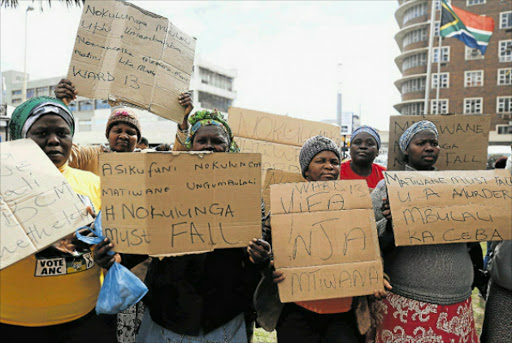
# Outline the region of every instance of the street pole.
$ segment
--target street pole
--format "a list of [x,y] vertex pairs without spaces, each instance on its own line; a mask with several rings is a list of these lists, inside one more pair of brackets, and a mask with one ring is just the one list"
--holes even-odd
[[25,102],[27,99],[27,70],[27,40],[28,34],[27,32],[28,12],[34,10],[33,6],[28,6],[26,10],[25,17],[25,32],[24,53],[24,70],[23,81],[22,98],[22,102]]

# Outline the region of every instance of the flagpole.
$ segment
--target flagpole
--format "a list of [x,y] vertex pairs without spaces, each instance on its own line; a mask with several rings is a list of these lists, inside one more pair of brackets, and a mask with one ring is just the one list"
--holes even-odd
[[428,103],[430,95],[430,85],[431,75],[432,53],[435,23],[435,6],[436,0],[432,1],[431,12],[430,27],[429,40],[428,51],[427,68],[427,72],[425,86],[425,92],[424,109],[423,114],[428,114]]
[[438,40],[439,40],[438,49],[438,54],[437,73],[437,77],[438,83],[437,81],[436,98],[436,105],[437,109],[435,114],[440,114],[439,96],[440,94],[440,81],[441,81],[440,77],[440,73],[441,57],[442,56],[441,52],[442,42],[442,38],[439,33]]

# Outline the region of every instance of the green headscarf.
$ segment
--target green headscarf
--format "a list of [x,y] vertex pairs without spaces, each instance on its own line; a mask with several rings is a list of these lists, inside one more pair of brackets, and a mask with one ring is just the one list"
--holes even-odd
[[11,139],[15,140],[25,138],[28,131],[34,122],[40,117],[47,114],[55,114],[60,116],[69,126],[72,135],[73,135],[75,126],[73,114],[69,108],[61,101],[55,98],[44,96],[39,96],[31,99],[23,103],[16,108],[13,113],[9,125]]
[[199,128],[203,126],[208,126],[213,125],[222,127],[228,135],[230,141],[229,152],[239,152],[240,150],[235,141],[230,127],[220,112],[216,111],[211,112],[211,111],[204,110],[195,112],[189,119],[189,123],[192,127],[188,136],[185,143],[185,147],[191,151],[192,147],[193,138]]

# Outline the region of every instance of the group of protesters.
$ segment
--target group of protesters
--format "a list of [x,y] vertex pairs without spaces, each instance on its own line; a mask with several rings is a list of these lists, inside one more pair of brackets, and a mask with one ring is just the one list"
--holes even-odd
[[[349,161],[342,161],[339,146],[331,139],[321,136],[312,137],[303,144],[299,157],[301,171],[305,181],[366,180],[372,200],[385,274],[383,290],[367,296],[284,303],[280,303],[277,286],[286,277],[273,266],[270,212],[261,205],[262,233],[243,248],[218,249],[211,252],[162,258],[139,255],[112,253],[117,247],[107,238],[92,248],[79,242],[74,234],[65,237],[46,249],[0,271],[0,338],[6,342],[213,342],[253,342],[254,326],[270,331],[276,330],[278,343],[413,342],[512,342],[512,308],[511,241],[500,242],[495,249],[493,268],[501,274],[491,274],[487,296],[492,305],[487,307],[482,335],[478,338],[471,302],[476,270],[484,256],[471,253],[470,245],[463,243],[395,247],[391,212],[383,172],[387,169],[374,163],[382,143],[378,131],[366,125],[352,132]],[[142,139],[142,129],[135,111],[127,107],[114,107],[104,129],[108,145],[86,147],[73,144],[75,128],[74,117],[67,104],[76,97],[76,90],[70,80],[62,79],[56,88],[55,97],[35,97],[18,106],[13,113],[9,127],[12,139],[33,139],[64,176],[94,217],[100,210],[99,154],[145,152],[150,144]],[[155,150],[200,151],[235,153],[240,152],[229,125],[218,111],[199,111],[192,114],[193,106],[189,93],[182,93],[178,100],[185,110],[183,122],[179,124],[174,143],[161,145]],[[95,306],[101,286],[102,275],[115,261],[133,270],[142,265],[142,276],[149,291],[141,302],[117,315],[96,315]],[[411,125],[400,137],[399,144],[408,171],[433,171],[440,152],[437,127],[431,122],[424,120]],[[58,258],[77,262],[92,252],[95,264],[84,271],[54,276],[41,276],[36,272],[39,261]]]

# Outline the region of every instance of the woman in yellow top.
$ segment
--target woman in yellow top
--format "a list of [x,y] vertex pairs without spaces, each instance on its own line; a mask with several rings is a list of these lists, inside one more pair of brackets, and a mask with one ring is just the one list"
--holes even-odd
[[[94,309],[100,288],[100,277],[101,269],[95,265],[90,248],[77,243],[70,236],[44,250],[0,271],[0,329],[2,342],[15,342],[115,342],[114,316],[96,316]],[[74,118],[68,107],[59,100],[48,97],[36,97],[18,106],[13,113],[10,124],[10,132],[13,139],[29,138],[35,141],[65,177],[83,202],[95,212],[100,211],[100,180],[95,174],[69,167],[68,160],[70,155],[74,130]],[[46,273],[44,267],[51,260],[66,266]]]

